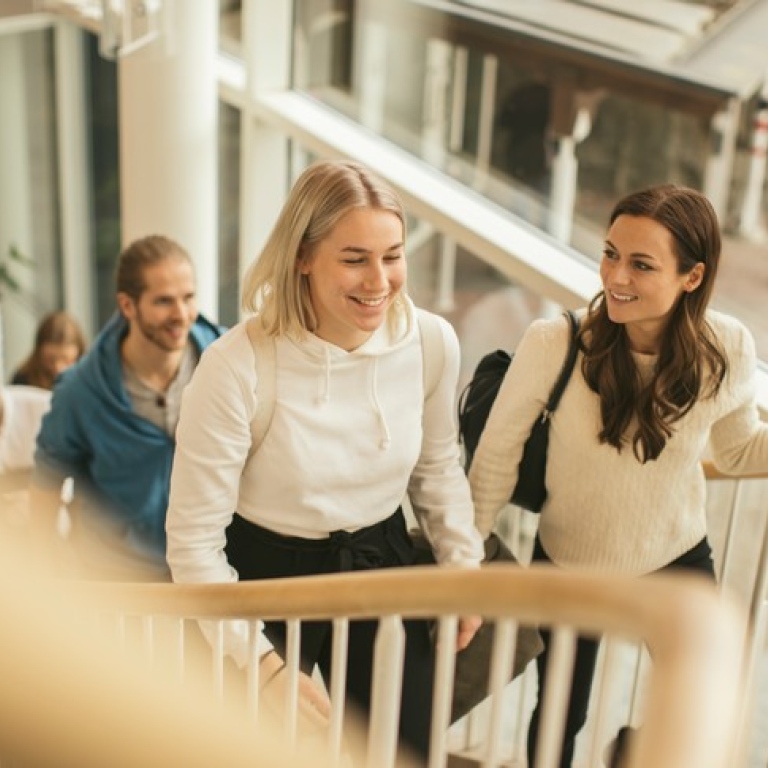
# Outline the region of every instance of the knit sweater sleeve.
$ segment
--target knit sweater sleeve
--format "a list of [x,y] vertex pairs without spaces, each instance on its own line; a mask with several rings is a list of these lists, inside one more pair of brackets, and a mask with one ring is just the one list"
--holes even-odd
[[518,480],[518,467],[526,440],[534,422],[546,404],[547,398],[560,370],[567,351],[568,340],[567,319],[559,318],[555,320],[536,320],[526,331],[519,344],[492,408],[473,459],[469,475],[475,509],[475,522],[482,536],[486,538],[493,528],[498,514],[507,503]]
[[713,325],[727,351],[729,363],[729,371],[718,399],[723,405],[723,414],[711,427],[710,444],[713,462],[722,472],[737,475],[768,471],[768,424],[760,420],[756,402],[756,354],[754,340],[748,330],[738,321],[733,318],[712,312]]
[[[459,373],[460,353],[459,343],[453,327],[442,318],[438,318],[444,349],[443,356],[444,366],[438,385],[425,402],[423,417],[423,436],[420,454],[408,485],[408,494],[414,512],[435,554],[437,563],[477,567],[484,556],[482,541],[474,525],[472,500],[467,479],[462,466],[457,436],[455,401]],[[427,350],[423,354],[436,354]]]

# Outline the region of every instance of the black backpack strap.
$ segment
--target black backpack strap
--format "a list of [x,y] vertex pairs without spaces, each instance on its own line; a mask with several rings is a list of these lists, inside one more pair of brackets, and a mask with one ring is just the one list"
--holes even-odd
[[556,409],[573,371],[579,350],[579,346],[577,342],[579,327],[579,321],[574,312],[568,309],[566,313],[569,322],[570,330],[569,348],[561,371],[550,394],[547,404],[542,416],[545,419],[549,418]]

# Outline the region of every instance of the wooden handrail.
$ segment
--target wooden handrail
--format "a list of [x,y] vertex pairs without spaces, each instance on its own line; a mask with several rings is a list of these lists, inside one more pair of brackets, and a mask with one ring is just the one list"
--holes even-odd
[[[127,613],[205,618],[301,618],[465,615],[470,614],[552,624],[646,641],[655,663],[649,681],[644,720],[634,765],[661,768],[721,768],[731,765],[731,744],[743,691],[740,670],[745,620],[736,603],[699,578],[663,574],[637,579],[563,571],[540,565],[529,567],[494,565],[478,570],[427,567],[225,584],[88,583],[27,577],[22,591],[18,586],[23,567],[9,556],[0,558],[0,605],[2,609],[0,671],[5,693],[0,702],[0,733],[22,761],[97,768],[106,763],[120,768],[158,764],[158,748],[165,768],[191,768],[220,763],[233,766],[280,764],[264,759],[264,741],[257,740],[243,713],[221,712],[209,693],[199,701],[192,690],[157,692],[158,678],[115,658],[114,642],[104,647],[102,634],[91,631],[95,623],[78,621],[77,615]],[[304,761],[298,753],[292,766],[318,766],[317,754]],[[77,726],[85,722],[100,722],[98,736]],[[41,707],[40,702],[57,702],[61,705]]]
[[[524,623],[566,623],[591,632],[613,632],[644,636],[647,622],[682,609],[691,598],[679,599],[679,593],[688,589],[686,576],[638,578],[569,572],[539,564],[524,568],[516,565],[497,564],[478,570],[426,566],[268,580],[199,584],[82,582],[77,592],[101,603],[108,612],[191,617],[201,619],[223,619],[240,618],[321,620],[341,616],[357,619],[396,614],[405,617],[431,617],[454,614],[471,608],[473,612],[491,618],[514,617]],[[713,595],[696,589],[698,580],[694,580],[693,599],[709,600]]]
[[647,695],[642,738],[637,740],[637,765],[658,768],[726,768],[730,763],[742,689],[740,667],[746,620],[736,602],[696,576],[657,574],[640,579],[564,571],[539,564],[527,568],[498,564],[478,570],[421,567],[223,584],[80,584],[79,593],[97,601],[105,612],[215,619],[325,619],[341,616],[353,619],[396,615],[431,617],[477,613],[489,618],[512,618],[521,622],[570,626],[587,633],[607,633],[646,642],[654,662]]

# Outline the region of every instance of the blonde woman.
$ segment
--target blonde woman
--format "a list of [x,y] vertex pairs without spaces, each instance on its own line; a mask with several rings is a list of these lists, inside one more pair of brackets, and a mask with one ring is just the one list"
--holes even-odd
[[[461,467],[454,423],[454,403],[459,370],[459,345],[451,325],[438,317],[444,370],[436,390],[425,400],[419,312],[406,294],[405,213],[394,191],[362,166],[345,162],[322,162],[309,167],[296,182],[264,248],[246,275],[243,296],[244,309],[257,315],[262,333],[274,340],[277,395],[271,425],[258,450],[252,451],[251,419],[259,403],[254,351],[244,322],[233,329],[207,351],[183,397],[167,518],[168,559],[175,582],[226,582],[411,565],[414,556],[400,504],[407,494],[438,561],[445,566],[478,567],[484,551],[474,524],[469,487]],[[428,750],[434,658],[426,621],[409,621],[400,729],[402,742],[423,756]],[[374,630],[372,622],[355,622],[351,630],[346,694],[365,711],[369,707]],[[317,666],[327,679],[330,669],[331,626],[324,624],[305,625],[301,643],[305,673]],[[285,626],[268,622],[262,637],[262,673],[268,679],[282,668]],[[305,674],[301,695],[327,713],[328,701]],[[461,620],[457,645],[466,647],[480,624],[478,617]],[[233,656],[237,656],[236,638],[230,638]]]

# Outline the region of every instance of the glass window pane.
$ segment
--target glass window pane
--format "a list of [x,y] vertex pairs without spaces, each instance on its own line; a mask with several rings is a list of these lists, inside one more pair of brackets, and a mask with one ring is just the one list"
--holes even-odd
[[[293,85],[468,185],[507,210],[568,243],[594,262],[599,258],[607,216],[615,201],[631,190],[662,181],[672,181],[707,191],[718,142],[725,140],[714,126],[719,112],[728,109],[727,101],[665,73],[658,51],[647,52],[648,61],[629,66],[611,56],[608,44],[590,54],[577,44],[554,43],[545,32],[520,34],[521,23],[499,2],[429,4],[409,0],[306,0],[297,4]],[[715,306],[737,314],[755,334],[760,356],[768,361],[768,317],[763,310],[765,275],[768,271],[768,243],[748,241],[737,228],[748,170],[754,104],[745,101],[723,220],[725,252]],[[680,18],[718,17],[735,3],[700,3],[698,9],[679,9]],[[535,5],[520,4],[528,14],[536,12]],[[768,213],[768,195],[763,195],[763,217]],[[735,275],[750,274],[746,283]]]
[[[56,146],[55,85],[53,66],[53,37],[49,30],[0,35],[0,103],[3,109],[0,124],[0,268],[3,276],[0,280],[0,309],[3,329],[2,372],[4,380],[30,351],[37,322],[44,313],[61,307],[61,247],[58,214],[58,168]],[[27,263],[15,258],[17,252],[33,262]]]
[[233,55],[240,55],[242,46],[241,24],[242,8],[242,4],[240,0],[219,0],[220,16],[219,20],[220,28],[220,45],[223,50]]
[[90,114],[90,168],[92,189],[91,214],[92,240],[94,252],[97,329],[103,326],[115,310],[115,288],[114,271],[118,255],[121,249],[119,146],[117,63],[100,55],[98,38],[88,33],[85,37],[85,49],[87,88],[87,103]]
[[222,103],[219,109],[219,304],[219,322],[229,327],[235,324],[239,318],[239,240],[240,234],[239,219],[240,197],[240,111]]

